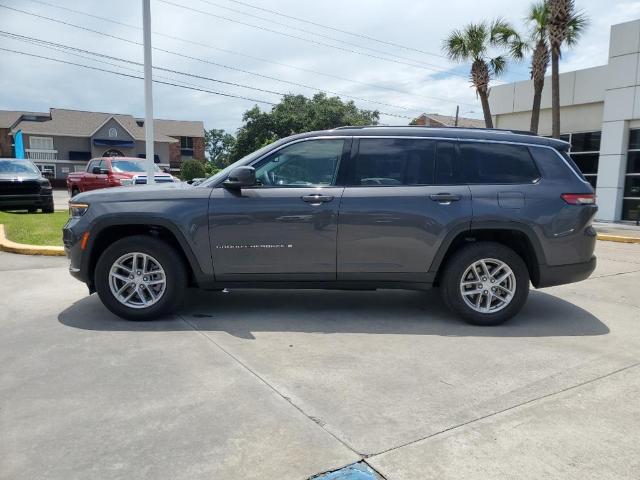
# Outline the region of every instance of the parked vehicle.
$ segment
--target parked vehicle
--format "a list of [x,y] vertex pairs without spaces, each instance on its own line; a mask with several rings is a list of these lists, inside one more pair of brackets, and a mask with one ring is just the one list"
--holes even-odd
[[42,176],[41,172],[31,161],[23,159],[0,159],[0,210],[20,210],[25,209],[32,213],[39,209],[46,213],[53,213],[54,205],[51,182]]
[[[97,189],[113,187],[146,184],[146,164],[144,159],[132,157],[110,157],[106,158],[96,158],[89,161],[85,171],[70,173],[67,178],[67,188],[71,197],[75,196],[79,193]],[[177,180],[169,174],[162,171],[158,166],[154,164],[155,170],[154,179],[156,183],[172,183]]]
[[64,229],[64,245],[71,262],[70,273],[87,284],[110,310],[121,317],[138,320],[157,318],[177,307],[188,285],[213,290],[229,287],[360,289],[390,288],[421,289],[440,286],[445,305],[472,324],[495,325],[517,314],[526,302],[530,283],[538,288],[584,280],[594,271],[596,234],[591,224],[597,210],[593,189],[567,154],[567,142],[506,131],[425,128],[417,127],[350,127],[293,136],[276,142],[245,157],[197,186],[182,184],[106,190],[79,195],[70,203],[71,217]]

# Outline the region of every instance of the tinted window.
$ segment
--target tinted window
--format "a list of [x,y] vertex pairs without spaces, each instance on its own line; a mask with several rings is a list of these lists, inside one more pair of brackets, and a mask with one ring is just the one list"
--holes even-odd
[[408,139],[361,139],[355,166],[355,185],[424,185],[433,184],[434,179],[435,151],[435,142],[430,140]]
[[578,167],[583,174],[598,174],[599,153],[581,154],[574,154],[572,153],[571,157]]
[[539,179],[539,174],[527,147],[526,146],[492,143],[461,143],[460,147],[463,161],[466,167],[472,172],[469,178],[469,183],[496,184],[510,184],[531,183]]
[[571,152],[596,152],[600,150],[601,136],[601,132],[589,132],[585,133],[575,133],[571,135]]
[[640,130],[636,129],[632,130],[630,130],[629,135],[629,149],[640,149]]
[[438,141],[437,147],[436,184],[447,185],[467,183],[467,176],[464,170],[464,165],[457,153],[455,142]]
[[288,186],[295,187],[333,185],[335,179],[345,140],[339,139],[331,140],[313,140],[300,142],[284,147],[261,161],[256,167],[256,179],[262,186]]
[[640,173],[640,152],[630,151],[627,158],[627,173]]

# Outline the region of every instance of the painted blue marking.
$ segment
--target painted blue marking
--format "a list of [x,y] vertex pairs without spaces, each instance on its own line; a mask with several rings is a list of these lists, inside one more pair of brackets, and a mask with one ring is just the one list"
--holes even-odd
[[379,480],[380,478],[368,465],[363,462],[361,462],[350,465],[339,470],[324,474],[313,478],[313,480]]

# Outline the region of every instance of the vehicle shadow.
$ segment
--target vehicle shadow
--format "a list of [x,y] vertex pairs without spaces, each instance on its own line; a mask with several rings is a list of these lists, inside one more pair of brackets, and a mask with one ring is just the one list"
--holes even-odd
[[106,309],[95,294],[75,303],[58,315],[59,321],[66,326],[89,330],[120,331],[180,331],[196,329],[204,331],[223,332],[244,339],[254,339],[255,332],[291,332],[336,334],[341,333],[497,337],[595,336],[609,334],[609,328],[591,313],[558,297],[539,291],[532,291],[527,304],[519,315],[502,326],[492,327],[479,327],[466,324],[445,308],[436,290],[424,292],[387,290],[360,292],[354,291],[290,290],[257,290],[235,289],[230,292],[207,292],[190,290],[183,307],[176,315],[152,322],[133,322],[120,319]]

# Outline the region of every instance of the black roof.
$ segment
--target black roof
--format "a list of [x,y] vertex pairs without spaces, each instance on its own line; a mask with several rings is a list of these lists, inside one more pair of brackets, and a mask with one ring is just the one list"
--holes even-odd
[[489,140],[549,146],[563,150],[568,149],[569,143],[560,140],[544,137],[528,132],[509,130],[444,127],[404,126],[348,126],[329,130],[304,133],[288,138],[304,138],[318,136],[397,136],[430,137],[479,140]]

